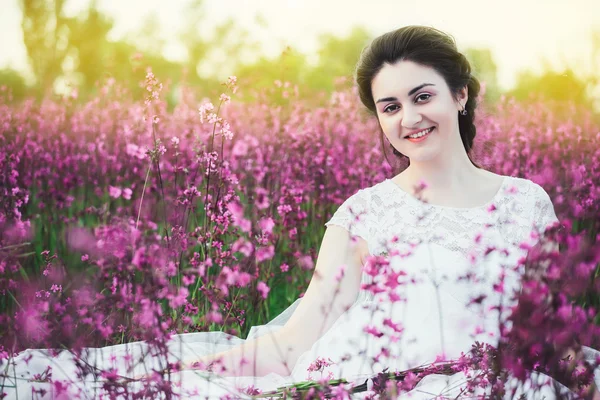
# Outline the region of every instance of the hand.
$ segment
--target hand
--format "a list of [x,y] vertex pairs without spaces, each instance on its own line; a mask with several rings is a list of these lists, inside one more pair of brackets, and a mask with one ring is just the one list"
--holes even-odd
[[[158,375],[166,376],[169,372],[169,368],[166,368],[161,371],[152,370],[146,371],[142,373],[137,374],[132,378],[127,378],[138,381],[144,379],[148,379]],[[176,364],[170,369],[170,373],[176,373],[186,368],[186,365],[182,362],[177,364]]]
[[134,376],[132,379],[136,381],[137,381],[149,378],[152,376],[152,373],[142,373],[144,374],[139,374]]
[[201,357],[196,359],[184,362],[182,362],[182,370],[198,370],[202,371],[213,372],[213,368],[216,361],[208,359],[205,357]]
[[180,368],[183,370],[188,370],[201,371],[212,372],[216,364],[221,362],[221,357],[216,357],[215,359],[215,355],[205,356],[200,357],[190,360],[181,362],[182,367]]
[[157,372],[153,371],[149,371],[134,375],[134,377],[130,379],[137,381],[143,380],[144,379],[148,379],[152,378],[155,374]]

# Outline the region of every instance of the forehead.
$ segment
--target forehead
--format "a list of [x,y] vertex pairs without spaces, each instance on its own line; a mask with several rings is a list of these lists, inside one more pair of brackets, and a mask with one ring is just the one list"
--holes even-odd
[[[443,80],[439,74],[431,67],[418,64],[411,61],[400,61],[393,64],[389,64],[385,63],[381,69],[375,76],[372,81],[371,86],[373,98],[377,98],[392,95],[405,97],[411,89],[425,82],[433,83],[439,88]],[[433,88],[428,85],[428,89]]]

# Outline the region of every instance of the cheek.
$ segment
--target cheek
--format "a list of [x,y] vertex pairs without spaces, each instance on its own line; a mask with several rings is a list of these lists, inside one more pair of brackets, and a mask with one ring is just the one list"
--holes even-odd
[[399,125],[397,121],[391,118],[388,118],[381,122],[380,123],[380,127],[383,132],[388,138],[388,139],[392,138],[397,135],[398,127]]
[[388,141],[393,142],[397,140],[397,134],[395,134],[394,128],[388,124],[382,124],[382,130],[384,135],[387,139]]

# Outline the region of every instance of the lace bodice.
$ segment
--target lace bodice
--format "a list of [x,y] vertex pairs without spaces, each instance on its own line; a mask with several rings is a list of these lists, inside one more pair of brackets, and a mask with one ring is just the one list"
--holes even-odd
[[494,225],[488,228],[498,230],[504,239],[513,243],[523,240],[534,228],[541,233],[550,224],[558,220],[549,196],[541,186],[527,179],[515,177],[505,176],[502,185],[493,199],[484,205],[476,207],[458,208],[434,205],[424,203],[402,189],[392,181],[387,179],[370,187],[359,190],[344,202],[325,225],[335,224],[343,227],[351,233],[364,239],[368,244],[371,255],[377,255],[387,250],[385,246],[387,238],[397,235],[401,244],[432,241],[454,251],[459,251],[466,256],[473,245],[473,240],[477,234],[482,232],[487,224]]
[[[387,179],[372,186],[359,190],[344,202],[325,225],[338,225],[343,227],[353,235],[363,238],[367,243],[371,255],[389,254],[393,248],[403,252],[418,244],[425,243],[434,244],[443,247],[468,259],[480,256],[488,246],[501,246],[508,249],[518,249],[521,242],[528,241],[533,245],[535,241],[531,236],[531,232],[542,233],[548,225],[558,220],[549,196],[541,186],[527,179],[509,176],[505,176],[502,185],[492,200],[478,207],[460,208],[435,205],[424,203],[402,189],[392,181]],[[369,282],[369,278],[363,274],[362,283]]]

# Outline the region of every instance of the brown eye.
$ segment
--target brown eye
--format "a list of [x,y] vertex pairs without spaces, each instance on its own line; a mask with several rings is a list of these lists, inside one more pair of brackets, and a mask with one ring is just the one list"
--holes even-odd
[[398,107],[395,105],[391,105],[387,107],[382,111],[385,113],[387,113],[390,108],[391,107],[395,106]]
[[[427,100],[431,97],[433,97],[429,94],[424,93],[419,95],[414,99],[417,100],[423,97],[421,96],[427,96],[423,98],[423,100]],[[393,104],[389,106],[385,108],[384,107],[383,113],[387,113],[389,111],[390,107],[397,107],[399,106]]]

